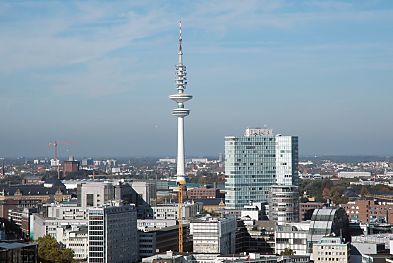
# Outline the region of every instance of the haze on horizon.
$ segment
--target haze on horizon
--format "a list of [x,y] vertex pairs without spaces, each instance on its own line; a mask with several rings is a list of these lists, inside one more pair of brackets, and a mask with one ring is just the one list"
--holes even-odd
[[80,144],[64,147],[60,155],[93,156],[176,156],[176,118],[169,113],[176,105],[167,97],[175,92],[174,76],[178,44],[178,19],[182,18],[184,60],[188,73],[188,92],[195,97],[186,106],[192,111],[185,121],[186,156],[215,156],[224,149],[224,135],[241,135],[246,127],[270,127],[277,133],[299,136],[300,155],[393,155],[393,123],[392,119],[393,75],[393,1],[315,1],[265,0],[261,1],[155,1],[132,2],[125,1],[0,1],[0,113],[0,156],[50,156],[52,152],[47,143],[56,140],[74,140]]

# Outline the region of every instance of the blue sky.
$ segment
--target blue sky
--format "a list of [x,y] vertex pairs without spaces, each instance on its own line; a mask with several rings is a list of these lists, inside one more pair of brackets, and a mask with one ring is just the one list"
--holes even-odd
[[176,152],[176,119],[169,114],[176,105],[167,96],[175,92],[174,69],[177,60],[178,20],[183,19],[184,61],[187,66],[189,83],[187,92],[195,96],[186,106],[192,111],[186,122],[186,153],[195,156],[215,155],[223,151],[223,136],[228,135],[241,135],[246,127],[267,126],[282,134],[299,135],[301,155],[328,154],[393,155],[393,1],[364,0],[348,1],[315,1],[263,0],[259,1],[0,1],[0,110],[2,114],[0,127],[0,156],[50,156],[48,142],[56,139],[80,141],[79,145],[68,146],[61,150],[61,155],[73,154],[79,156],[174,156]]

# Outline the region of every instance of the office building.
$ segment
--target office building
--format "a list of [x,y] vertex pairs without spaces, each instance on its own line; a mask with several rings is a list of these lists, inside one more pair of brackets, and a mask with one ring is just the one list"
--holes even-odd
[[[164,253],[167,251],[178,251],[178,236],[179,230],[177,225],[173,225],[168,227],[156,228],[143,228],[138,231],[139,245],[139,256],[142,258],[149,257],[158,253]],[[183,250],[187,252],[192,252],[192,241],[189,234],[189,224],[183,224]]]
[[96,208],[90,208],[88,211],[88,226],[89,248],[89,256],[88,263],[103,262],[138,262],[139,257],[138,248],[137,217],[136,208],[130,205],[117,205],[115,206],[108,206]]
[[227,254],[231,254],[235,253],[235,244],[236,224],[236,220],[234,217],[220,218],[213,218],[209,216],[200,218],[191,221],[190,226],[190,233],[193,239],[193,253],[210,253]]
[[299,222],[299,191],[297,186],[283,185],[271,185],[271,191],[269,201],[269,219],[275,221],[279,224],[287,222]]
[[134,190],[143,201],[150,205],[155,205],[156,203],[156,191],[157,193],[156,184],[154,181],[134,181],[129,183]]
[[276,185],[298,185],[299,176],[298,173],[298,136],[288,136],[278,135],[275,137],[276,145]]
[[279,255],[283,252],[288,248],[292,250],[294,255],[308,255],[307,250],[307,237],[309,230],[310,222],[303,222],[301,223],[286,223],[281,225],[277,225],[275,231],[275,254]]
[[[170,219],[174,220],[178,220],[178,204],[176,203],[173,203],[169,204],[164,204],[152,207],[151,206],[153,213],[153,218],[156,219],[162,219],[166,220]],[[182,213],[183,219],[188,219],[193,218],[199,215],[202,211],[202,204],[200,203],[195,202],[189,203],[191,202],[187,202],[182,204]]]
[[239,209],[253,202],[267,202],[269,195],[271,186],[276,184],[289,185],[296,184],[298,175],[298,148],[297,137],[291,136],[274,135],[272,129],[246,129],[244,136],[229,136],[225,137],[225,173],[226,177],[225,188],[226,193],[225,198],[226,209]]
[[350,253],[350,247],[349,243],[344,242],[340,237],[331,236],[327,236],[321,238],[319,242],[313,244],[313,253],[314,263],[325,263],[338,262],[349,263]]
[[13,209],[8,210],[8,219],[18,225],[22,231],[24,238],[29,239],[30,233],[30,219],[32,214],[37,212],[39,210],[36,208],[17,208]]
[[74,259],[79,260],[87,260],[88,256],[88,226],[63,226],[56,229],[56,240],[67,248],[74,250]]
[[112,183],[102,182],[91,182],[78,185],[78,203],[82,207],[97,207],[101,206],[105,204],[109,201],[114,200],[114,188]]
[[57,239],[57,228],[67,225],[72,226],[86,226],[88,222],[86,219],[67,219],[49,218],[39,214],[34,214],[30,216],[30,240],[39,240],[37,239],[46,235],[49,235],[56,239]]
[[219,198],[224,197],[220,192],[220,191],[218,188],[202,186],[203,187],[198,187],[187,189],[187,197],[189,200],[202,199],[215,198]]

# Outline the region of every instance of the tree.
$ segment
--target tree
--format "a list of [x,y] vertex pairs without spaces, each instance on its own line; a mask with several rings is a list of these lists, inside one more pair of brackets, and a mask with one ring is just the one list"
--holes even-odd
[[366,186],[362,186],[360,193],[362,196],[363,197],[364,197],[369,194],[368,190]]
[[280,254],[282,256],[289,256],[294,255],[294,251],[293,250],[289,248],[285,248]]
[[39,261],[43,263],[72,263],[73,261],[74,254],[73,250],[69,249],[62,249],[56,239],[48,235],[45,236],[38,239],[38,253]]

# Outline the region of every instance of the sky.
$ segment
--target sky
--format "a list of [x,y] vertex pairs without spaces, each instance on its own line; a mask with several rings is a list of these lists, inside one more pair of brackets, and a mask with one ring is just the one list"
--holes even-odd
[[191,156],[215,156],[224,151],[224,136],[242,135],[246,127],[268,127],[281,134],[299,136],[299,155],[393,155],[393,0],[318,1],[313,0],[179,1],[12,1],[2,0],[0,6],[0,156],[50,156],[52,152],[47,143],[56,140],[73,140],[79,144],[60,146],[60,156],[152,156],[173,157],[176,153],[177,120],[170,112],[177,105],[167,97],[176,92],[174,78],[178,44],[178,21],[182,19],[184,62],[187,67],[189,84],[186,91],[195,97],[185,105],[192,111],[185,121],[186,155]]

